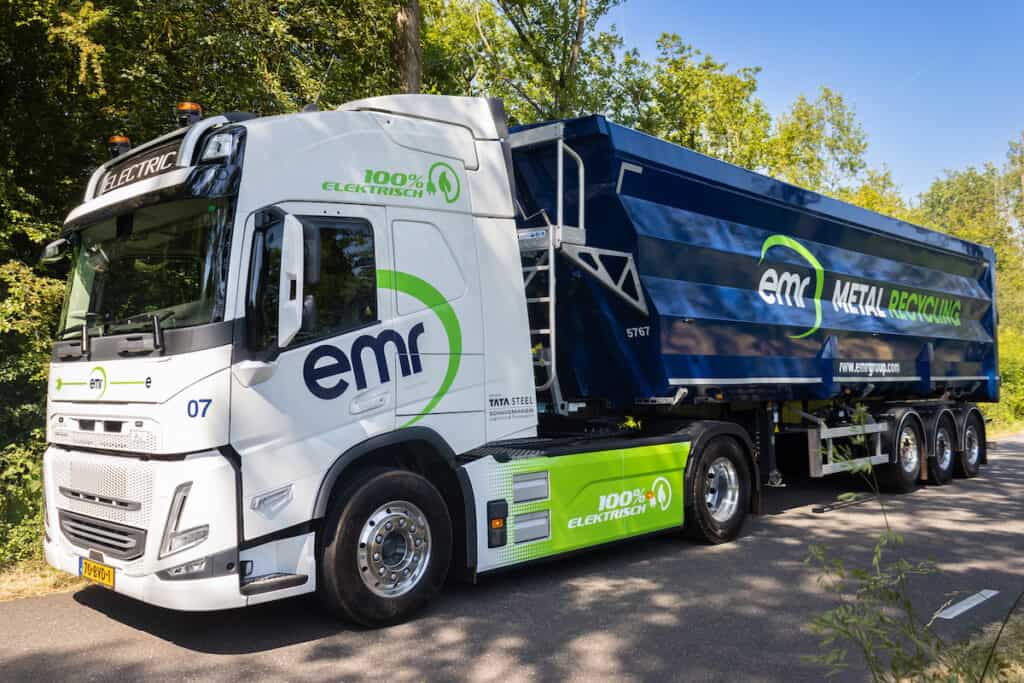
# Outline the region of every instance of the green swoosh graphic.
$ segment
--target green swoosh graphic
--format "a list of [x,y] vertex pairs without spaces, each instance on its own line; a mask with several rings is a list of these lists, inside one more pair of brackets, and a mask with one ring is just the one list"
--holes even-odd
[[429,283],[422,279],[407,273],[389,270],[377,270],[377,284],[379,288],[390,289],[404,293],[417,299],[433,311],[440,321],[447,335],[449,346],[449,360],[447,370],[438,390],[420,413],[403,424],[400,428],[411,426],[433,410],[449,390],[457,374],[461,362],[462,342],[461,330],[457,316],[443,295]]
[[767,250],[775,246],[787,247],[800,255],[814,268],[816,281],[814,297],[815,315],[815,325],[799,335],[788,335],[794,339],[800,339],[809,336],[818,330],[822,320],[821,297],[824,281],[824,270],[821,264],[809,250],[794,239],[781,235],[771,235],[763,242],[759,263],[763,262]]

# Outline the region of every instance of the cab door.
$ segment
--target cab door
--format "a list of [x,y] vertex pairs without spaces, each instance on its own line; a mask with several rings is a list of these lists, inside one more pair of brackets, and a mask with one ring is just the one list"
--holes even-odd
[[[385,209],[365,206],[287,203],[256,212],[247,224],[248,268],[244,308],[246,316],[233,361],[231,405],[231,443],[241,456],[244,539],[251,539],[310,520],[319,486],[326,469],[350,446],[395,427],[395,376],[404,331],[392,329],[394,297],[378,295],[378,270],[386,270],[391,261],[390,237],[384,227]],[[279,340],[279,313],[284,310],[281,299],[290,297],[301,307],[302,325],[291,340]],[[299,234],[295,221],[301,225],[301,287],[287,281],[289,257],[285,234]]]

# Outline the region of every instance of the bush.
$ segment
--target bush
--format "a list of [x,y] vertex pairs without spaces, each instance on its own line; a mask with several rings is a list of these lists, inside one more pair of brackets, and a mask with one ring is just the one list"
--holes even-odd
[[999,366],[1002,381],[1000,402],[995,404],[982,404],[982,410],[986,417],[992,420],[989,430],[990,433],[1012,430],[1020,427],[1024,419],[1024,336],[1014,328],[1006,326],[999,331]]

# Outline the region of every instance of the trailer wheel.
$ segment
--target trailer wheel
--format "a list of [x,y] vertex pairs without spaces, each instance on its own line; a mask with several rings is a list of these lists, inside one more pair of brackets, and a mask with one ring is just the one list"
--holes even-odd
[[973,413],[968,416],[965,426],[963,448],[957,459],[956,475],[966,478],[973,478],[978,474],[981,461],[984,457],[986,447],[982,422],[977,413]]
[[447,577],[452,551],[452,533],[450,517],[443,497],[427,479],[408,470],[377,470],[365,471],[337,497],[328,512],[320,561],[320,594],[327,607],[340,616],[369,627],[377,627],[402,622],[438,592]]
[[929,462],[929,476],[932,482],[938,484],[946,484],[952,479],[956,449],[955,444],[955,428],[951,418],[946,414],[938,420],[933,441],[934,445],[934,453]]
[[925,455],[925,443],[921,429],[914,413],[906,413],[899,422],[899,426],[893,444],[896,455],[896,462],[878,467],[879,479],[884,488],[895,492],[904,493],[914,490],[920,477],[922,459]]
[[711,544],[719,544],[736,539],[748,512],[751,488],[750,471],[740,444],[734,438],[718,437],[712,440],[693,458],[688,466],[684,486],[684,533],[697,540]]

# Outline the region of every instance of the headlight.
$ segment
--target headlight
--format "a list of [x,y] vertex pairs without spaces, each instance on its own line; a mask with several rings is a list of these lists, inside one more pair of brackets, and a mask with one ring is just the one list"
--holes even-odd
[[207,140],[200,158],[200,162],[217,161],[229,158],[233,152],[235,136],[232,132],[221,132],[213,135]]
[[209,536],[209,525],[203,525],[180,531],[178,529],[183,509],[190,491],[192,482],[188,482],[178,486],[174,492],[163,535],[158,560],[199,545]]

